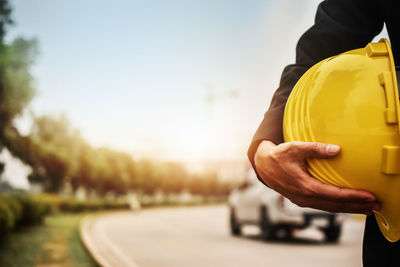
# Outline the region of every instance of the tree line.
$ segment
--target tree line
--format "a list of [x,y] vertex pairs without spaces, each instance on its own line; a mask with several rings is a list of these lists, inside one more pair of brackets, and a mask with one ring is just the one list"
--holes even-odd
[[14,23],[11,15],[12,9],[7,0],[0,0],[0,151],[4,146],[15,156],[32,167],[32,172],[29,178],[29,182],[41,184],[46,192],[59,192],[68,183],[74,191],[81,187],[96,191],[100,196],[111,192],[118,195],[127,193],[132,190],[151,194],[158,190],[168,193],[178,193],[186,190],[194,194],[211,195],[225,195],[229,192],[230,186],[219,181],[215,172],[206,172],[199,174],[189,173],[181,163],[173,162],[164,162],[148,159],[134,160],[129,154],[108,148],[96,148],[90,145],[70,124],[65,116],[52,116],[46,115],[34,118],[32,129],[28,135],[21,135],[14,124],[15,119],[23,113],[24,109],[34,97],[35,93],[31,68],[38,54],[38,43],[36,39],[29,39],[20,37],[8,43],[4,41],[5,32]]

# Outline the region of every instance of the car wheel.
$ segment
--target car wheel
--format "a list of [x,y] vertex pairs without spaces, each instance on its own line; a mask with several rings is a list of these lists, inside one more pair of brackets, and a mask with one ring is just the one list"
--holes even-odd
[[235,236],[237,236],[241,235],[241,228],[239,223],[236,217],[235,210],[232,208],[230,211],[230,224],[231,234]]
[[332,225],[328,227],[323,229],[322,230],[325,236],[325,241],[328,243],[337,243],[339,239],[341,233],[342,225]]
[[273,240],[275,237],[275,231],[274,227],[271,223],[269,217],[268,212],[266,207],[262,207],[260,213],[260,223],[261,233],[264,240]]

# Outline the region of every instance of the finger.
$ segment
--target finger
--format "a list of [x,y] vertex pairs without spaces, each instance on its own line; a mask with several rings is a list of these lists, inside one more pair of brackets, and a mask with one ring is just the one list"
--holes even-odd
[[347,188],[343,188],[332,185],[326,184],[307,174],[303,174],[304,176],[308,176],[306,187],[306,191],[308,195],[313,197],[335,201],[346,202],[377,202],[378,200],[375,195],[370,192],[364,190]]
[[299,200],[301,205],[300,206],[313,208],[330,212],[352,213],[356,213],[370,215],[374,210],[378,212],[381,208],[381,205],[376,202],[348,202],[334,201],[325,199],[313,198],[309,198],[307,199]]
[[375,210],[380,210],[379,206],[380,207],[378,203],[367,203],[339,202],[329,201],[323,200],[319,200],[317,201],[313,201],[313,203],[310,207],[315,209],[324,210],[330,212],[338,213],[338,212],[342,213],[346,213],[363,214],[370,215]]
[[340,152],[340,148],[338,145],[332,144],[328,144],[316,142],[295,142],[294,147],[295,145],[298,149],[298,155],[302,158],[328,158],[332,157],[336,155]]
[[364,190],[347,188],[340,187],[324,183],[312,176],[307,172],[299,166],[295,166],[292,170],[292,175],[298,177],[297,182],[292,189],[295,193],[309,197],[314,197],[323,199],[327,199],[335,201],[350,202],[374,202],[378,201],[375,195],[370,192]]

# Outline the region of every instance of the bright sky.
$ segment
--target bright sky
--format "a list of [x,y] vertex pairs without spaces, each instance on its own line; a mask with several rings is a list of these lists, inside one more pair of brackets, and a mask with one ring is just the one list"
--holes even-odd
[[[107,146],[126,151],[137,157],[154,157],[164,159],[187,160],[226,158],[245,159],[247,147],[255,130],[259,123],[279,82],[280,75],[284,66],[293,62],[296,43],[301,34],[312,25],[318,0],[301,1],[295,0],[200,0],[196,1],[178,0],[153,0],[149,1],[117,0],[112,1],[96,0],[37,0],[33,1],[12,0],[16,26],[9,30],[9,40],[15,36],[38,37],[40,54],[33,70],[37,91],[37,95],[31,104],[31,109],[37,114],[65,114],[88,141],[95,146]],[[211,104],[206,104],[207,90],[213,93],[215,101]],[[234,90],[238,93],[236,97],[228,97],[228,92]]]

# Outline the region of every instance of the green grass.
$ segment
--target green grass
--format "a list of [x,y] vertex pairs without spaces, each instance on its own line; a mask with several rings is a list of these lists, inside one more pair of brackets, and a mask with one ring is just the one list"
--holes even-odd
[[98,266],[85,249],[81,242],[79,234],[79,222],[85,214],[61,214],[47,217],[44,224],[25,228],[11,234],[4,240],[0,246],[0,266],[18,267],[23,266],[72,266],[93,267]]

